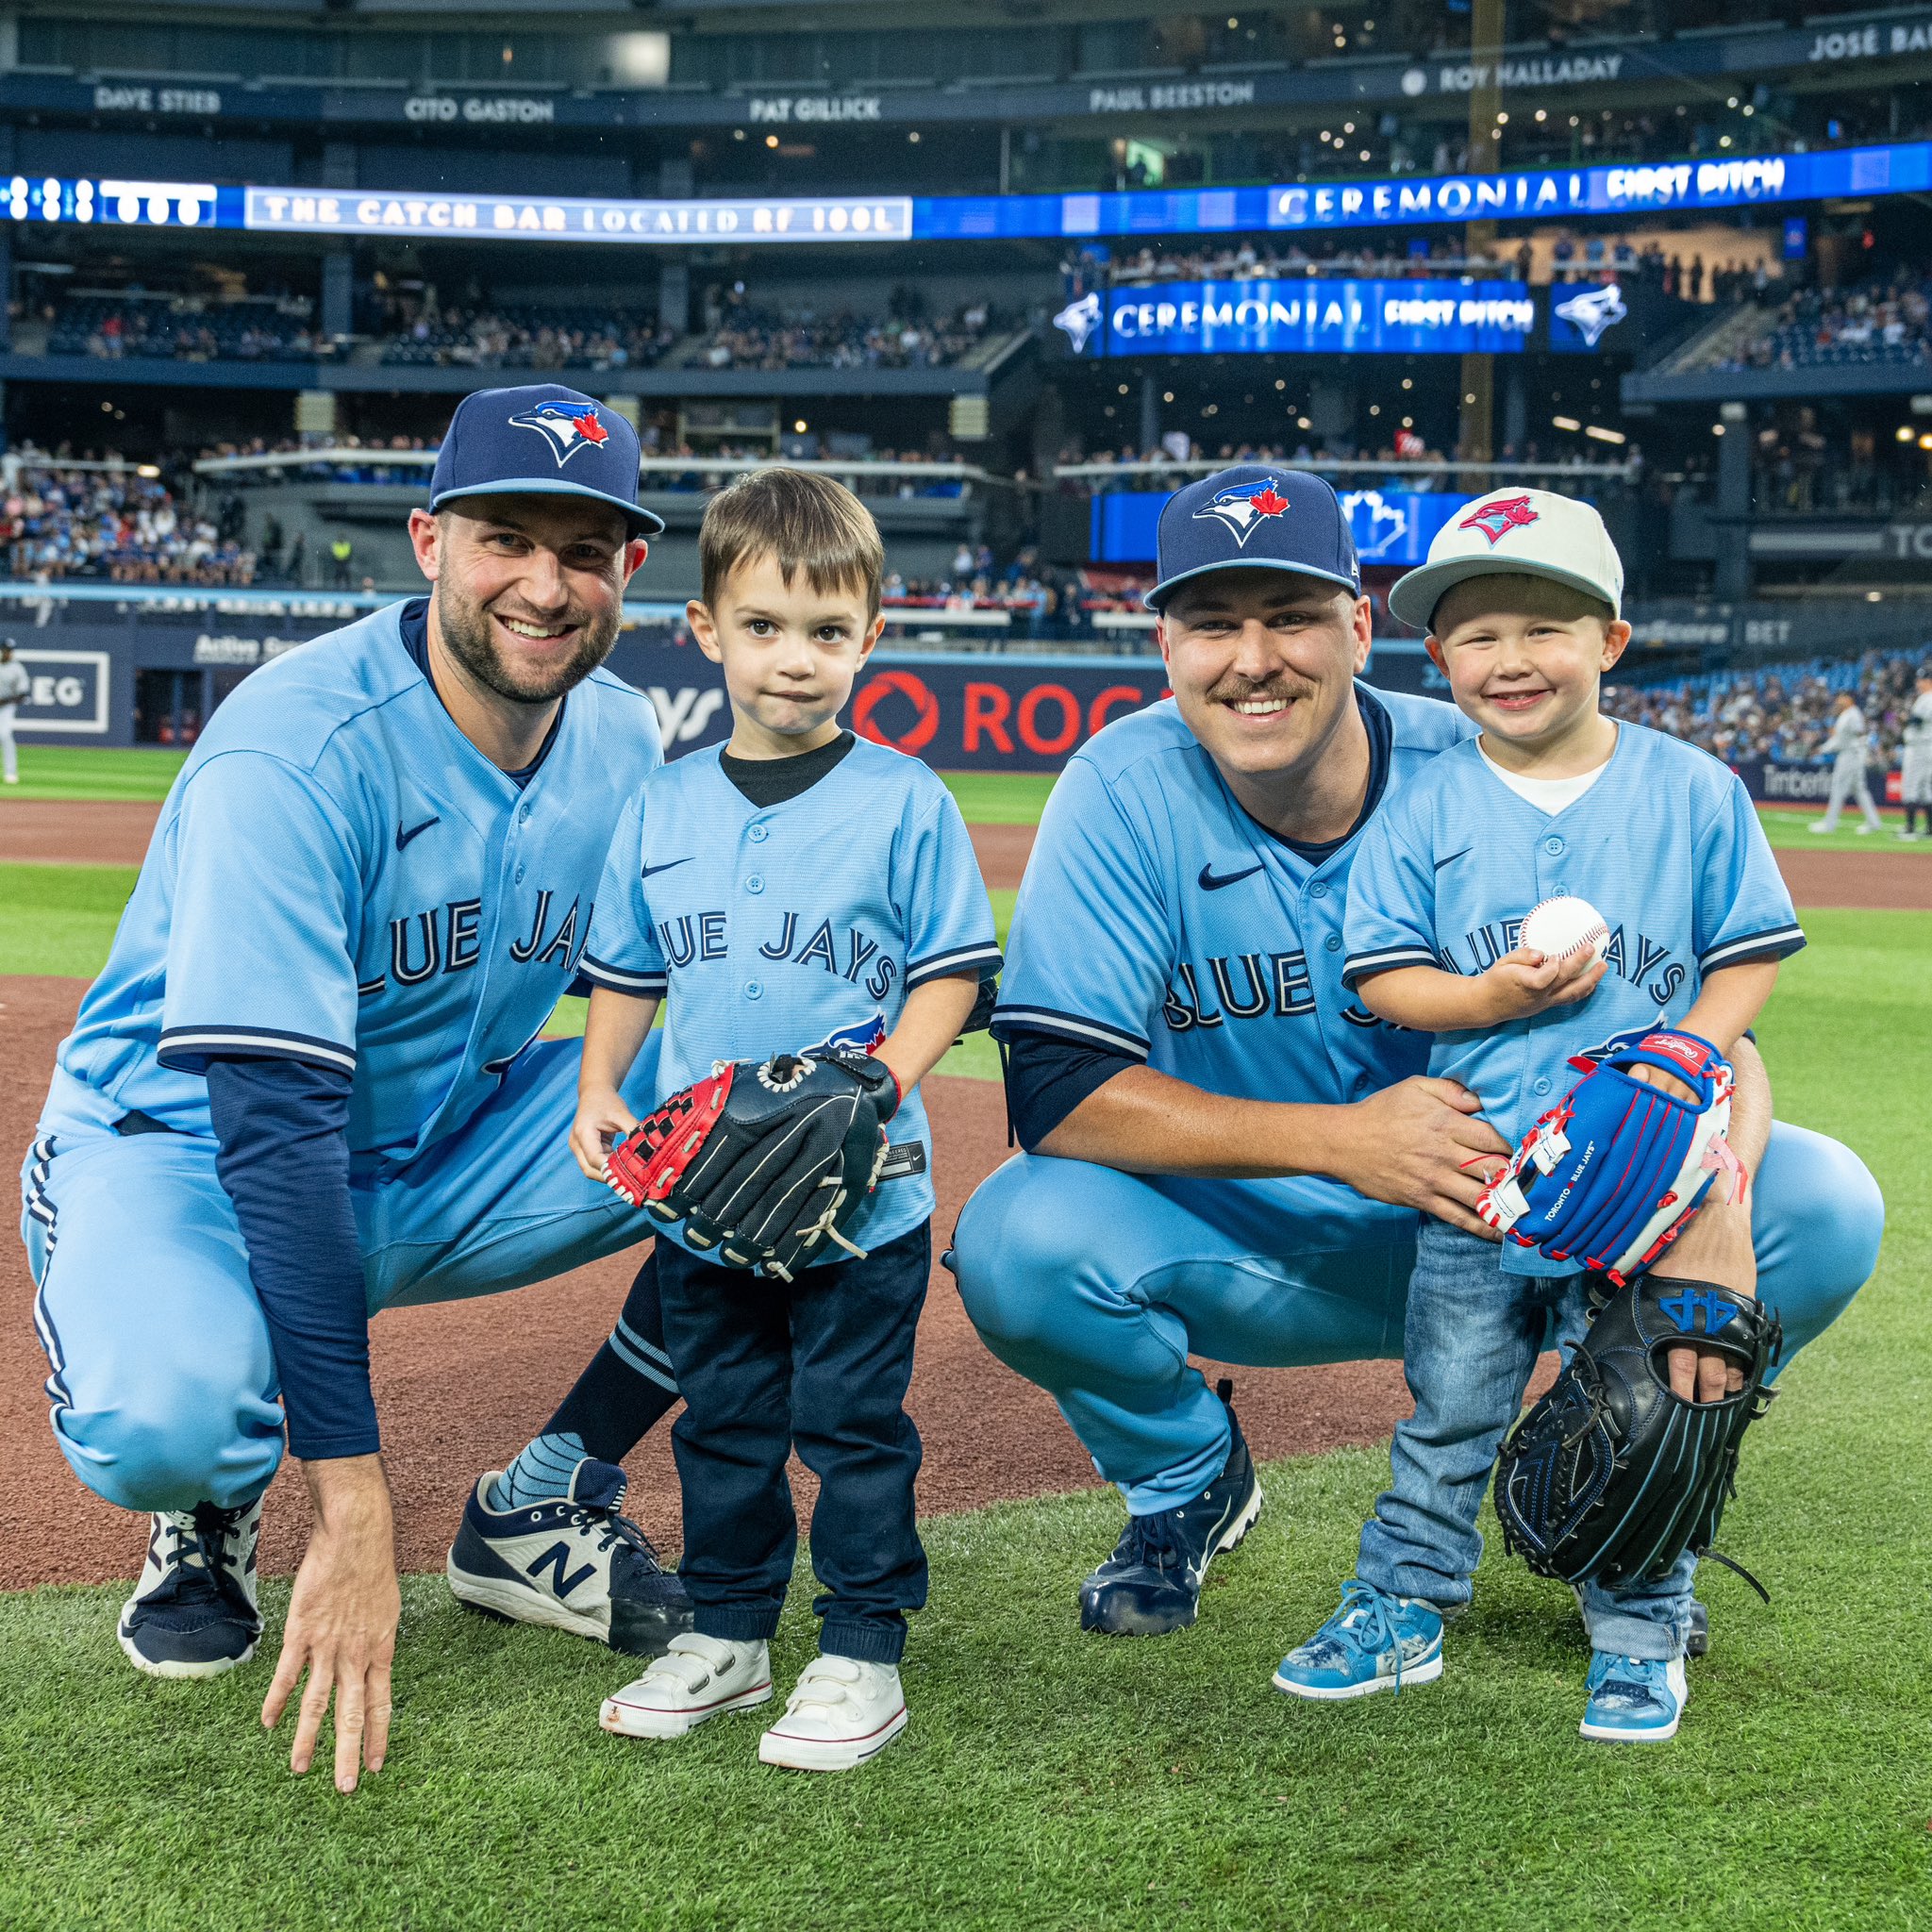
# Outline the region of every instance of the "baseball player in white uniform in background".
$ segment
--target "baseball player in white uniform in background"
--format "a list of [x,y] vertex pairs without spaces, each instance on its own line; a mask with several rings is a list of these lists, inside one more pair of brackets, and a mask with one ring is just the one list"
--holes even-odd
[[[1906,824],[1898,836],[1904,841],[1932,836],[1932,662],[1918,673],[1915,694],[1903,732],[1902,795]],[[1923,831],[1917,828],[1917,820],[1923,812],[1925,822]]]
[[14,734],[17,705],[30,691],[30,679],[24,666],[18,661],[12,639],[0,642],[0,781],[11,786],[19,783],[17,750]]
[[1830,834],[1836,831],[1846,800],[1856,800],[1865,818],[1857,830],[1863,836],[1883,828],[1870,791],[1866,769],[1869,750],[1867,724],[1852,691],[1840,692],[1832,727],[1820,748],[1820,755],[1835,758],[1826,814],[1809,826],[1813,833]]

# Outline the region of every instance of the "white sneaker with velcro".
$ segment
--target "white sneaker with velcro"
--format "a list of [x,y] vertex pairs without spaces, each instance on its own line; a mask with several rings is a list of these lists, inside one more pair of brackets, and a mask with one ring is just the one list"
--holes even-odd
[[789,1700],[785,1715],[763,1734],[758,1750],[761,1762],[787,1768],[815,1771],[847,1771],[872,1758],[904,1729],[908,1720],[897,1666],[824,1654],[808,1666]]
[[672,1639],[665,1654],[653,1662],[643,1674],[602,1703],[600,1726],[615,1734],[636,1738],[676,1739],[713,1716],[770,1702],[774,1694],[767,1646],[763,1641],[730,1641],[688,1631]]

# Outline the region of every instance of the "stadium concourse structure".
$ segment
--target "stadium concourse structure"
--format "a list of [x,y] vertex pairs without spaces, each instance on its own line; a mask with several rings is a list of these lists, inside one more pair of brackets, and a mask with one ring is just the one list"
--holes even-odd
[[867,496],[888,540],[896,644],[921,650],[1145,657],[1144,584],[1158,509],[1177,482],[1240,457],[1325,470],[1345,498],[1374,596],[1475,491],[1543,482],[1592,496],[1627,558],[1641,648],[1661,672],[1915,645],[1932,575],[1932,7],[1750,8],[1724,0],[1598,0],[1579,12],[1528,0],[1476,0],[1466,13],[1404,0],[1191,12],[1146,0],[1045,0],[992,28],[966,0],[913,0],[886,26],[844,0],[697,0],[643,10],[601,0],[453,15],[436,0],[290,0],[273,15],[224,0],[53,0],[0,16],[0,406],[8,614],[155,683],[148,700],[47,673],[75,728],[183,736],[237,675],[352,597],[393,593],[413,580],[400,524],[458,395],[538,375],[566,380],[638,421],[666,535],[638,594],[673,607],[694,588],[694,526],[709,491],[740,466],[776,458],[822,463]]

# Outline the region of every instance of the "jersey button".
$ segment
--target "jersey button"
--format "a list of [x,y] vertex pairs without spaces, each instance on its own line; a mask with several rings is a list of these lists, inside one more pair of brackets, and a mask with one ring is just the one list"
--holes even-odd
[[1341,936],[1330,933],[1324,941],[1325,949],[1332,953],[1340,951],[1342,943]]
[[1552,1083],[1548,1077],[1539,1077],[1532,1085],[1532,1091],[1540,1096],[1545,1095],[1551,1091]]
[[1543,841],[1543,850],[1551,857],[1560,856],[1566,849],[1564,840],[1559,836],[1552,835]]
[[524,882],[525,875],[525,867],[519,863],[514,874],[514,882],[519,885]]
[[1310,896],[1316,899],[1322,899],[1327,895],[1328,888],[1325,882],[1317,880],[1309,888]]
[[747,999],[755,1001],[762,999],[763,990],[761,983],[754,981],[746,984],[744,988],[744,995]]
[[769,838],[769,828],[763,822],[758,822],[751,824],[748,829],[748,836],[753,842],[763,842]]
[[749,892],[755,894],[761,894],[765,888],[765,883],[761,875],[752,874],[745,881],[745,890]]

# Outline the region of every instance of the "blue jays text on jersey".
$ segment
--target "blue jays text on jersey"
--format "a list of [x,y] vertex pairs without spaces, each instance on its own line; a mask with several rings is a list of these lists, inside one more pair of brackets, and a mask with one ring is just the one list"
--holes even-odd
[[1428,1067],[1471,1088],[1495,1128],[1513,1144],[1571,1083],[1564,1062],[1616,1032],[1655,1024],[1662,1011],[1680,1021],[1713,969],[1796,952],[1805,940],[1754,808],[1739,778],[1707,754],[1641,726],[1624,723],[1610,762],[1584,795],[1552,816],[1521,797],[1490,769],[1473,741],[1449,750],[1382,810],[1364,836],[1352,884],[1346,926],[1347,983],[1409,964],[1476,974],[1513,948],[1529,907],[1548,897],[1574,893],[1599,908],[1611,929],[1607,973],[1588,1000],[1491,1029],[1435,1036]]
[[[1050,799],[1020,893],[1011,953],[992,1029],[997,1037],[1031,1031],[1108,1050],[1215,1093],[1259,1100],[1343,1104],[1421,1070],[1426,1041],[1374,1020],[1342,986],[1342,919],[1357,837],[1314,861],[1275,838],[1244,812],[1170,699],[1108,725],[1071,758]],[[1374,1207],[1340,1183],[1313,1178],[1246,1182],[1149,1176],[1149,1183],[1225,1224],[1230,1215],[1271,1225],[1286,1205],[1308,1222],[1311,1244],[1356,1240],[1349,1224],[1381,1213],[1412,1227],[1412,1213]],[[1384,795],[1393,795],[1441,750],[1474,730],[1452,706],[1357,686],[1357,702],[1385,714],[1390,740]]]
[[403,641],[399,604],[289,654],[249,678],[211,718],[171,792],[105,971],[87,996],[58,1059],[62,1072],[115,1104],[192,1134],[209,1133],[204,1066],[216,1054],[300,1059],[352,1074],[351,1153],[403,1159],[460,1126],[496,1088],[502,1069],[540,1030],[578,969],[612,823],[662,755],[651,703],[606,672],[594,673],[565,698],[550,753],[522,789],[459,733]]
[[[640,998],[668,997],[658,1098],[703,1077],[717,1059],[755,1059],[824,1041],[877,1042],[896,1021],[908,992],[934,978],[994,975],[1001,964],[989,901],[958,808],[935,774],[919,760],[861,739],[808,790],[777,805],[756,806],[724,775],[717,748],[692,754],[653,774],[618,824],[581,972],[594,984]],[[851,1231],[861,1246],[876,1246],[916,1227],[932,1213],[929,1136],[919,1093],[907,1094],[889,1129],[895,1149],[921,1149],[914,1170],[883,1184]]]

